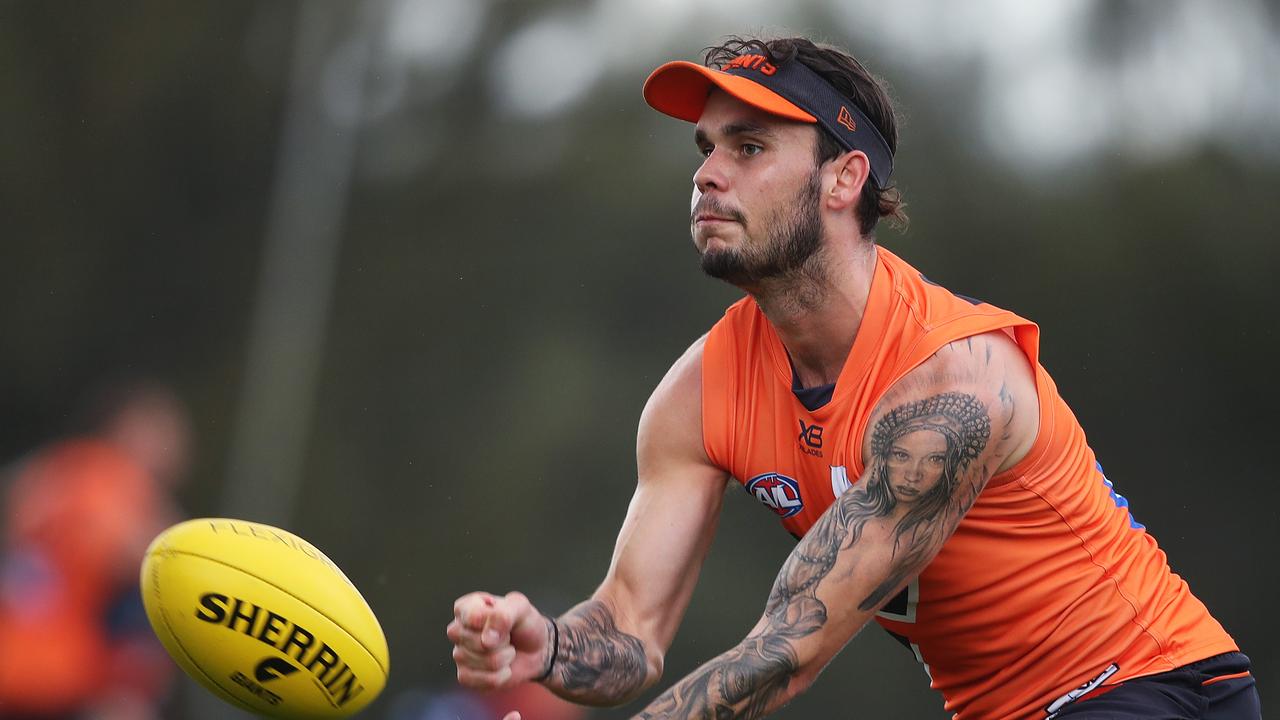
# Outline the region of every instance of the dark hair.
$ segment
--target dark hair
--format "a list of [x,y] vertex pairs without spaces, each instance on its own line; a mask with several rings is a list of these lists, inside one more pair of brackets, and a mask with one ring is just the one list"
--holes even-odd
[[[741,54],[764,54],[775,64],[796,60],[812,69],[860,108],[874,124],[887,143],[891,152],[896,152],[898,139],[896,117],[885,84],[873,75],[855,58],[833,47],[819,45],[805,38],[795,37],[768,39],[744,38],[733,35],[720,45],[705,48],[704,65],[719,69]],[[864,236],[869,236],[880,218],[887,216],[894,227],[904,227],[908,220],[899,190],[893,184],[877,189],[869,179],[864,185],[856,210],[860,230]],[[817,125],[816,163],[821,164],[844,153],[844,149],[829,132]]]

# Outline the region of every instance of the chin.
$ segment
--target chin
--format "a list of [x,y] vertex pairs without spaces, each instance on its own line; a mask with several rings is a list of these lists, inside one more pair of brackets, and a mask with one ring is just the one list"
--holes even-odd
[[719,240],[705,242],[699,253],[704,261],[720,258],[722,262],[725,259],[731,259],[740,261],[740,254],[736,247]]
[[737,238],[716,233],[703,234],[701,235],[694,233],[694,242],[700,253],[733,251],[737,244]]
[[711,247],[701,253],[700,262],[703,272],[712,277],[740,286],[751,279],[751,274],[744,265],[743,260],[737,252],[730,248],[722,248]]
[[718,238],[706,238],[699,240],[695,239],[695,245],[698,249],[700,255],[704,256],[719,252],[724,252],[728,250],[728,245]]

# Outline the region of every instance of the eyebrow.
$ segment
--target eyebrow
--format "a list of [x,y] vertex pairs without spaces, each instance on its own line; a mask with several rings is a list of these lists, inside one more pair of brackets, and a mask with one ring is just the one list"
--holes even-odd
[[[726,124],[720,128],[720,133],[728,137],[749,134],[771,139],[776,138],[778,133],[765,126],[751,121],[740,121]],[[700,146],[709,142],[709,135],[701,128],[695,128],[694,143]]]

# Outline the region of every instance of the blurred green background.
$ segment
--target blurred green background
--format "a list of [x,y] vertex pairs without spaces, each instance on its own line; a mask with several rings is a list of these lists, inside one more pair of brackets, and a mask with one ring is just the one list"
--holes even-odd
[[[383,621],[393,656],[390,686],[366,716],[411,718],[411,698],[450,690],[454,673],[444,632],[454,597],[473,589],[526,591],[544,610],[560,612],[590,593],[603,575],[634,483],[634,428],[648,393],[680,351],[710,326],[738,292],[701,276],[686,233],[690,179],[698,161],[690,127],[649,110],[638,92],[648,71],[667,59],[692,59],[730,33],[795,31],[848,48],[888,81],[904,118],[896,173],[913,221],[905,234],[882,229],[878,240],[951,289],[1007,307],[1041,324],[1044,362],[1079,416],[1106,471],[1194,589],[1253,659],[1265,704],[1277,690],[1277,583],[1280,312],[1280,11],[1275,3],[1041,1],[763,2],[390,0],[373,2],[0,2],[0,288],[0,463],[61,434],[77,400],[102,378],[146,373],[172,382],[192,410],[197,456],[181,499],[189,515],[233,515],[285,526],[312,540],[346,570]],[[765,509],[731,485],[720,532],[660,687],[737,641],[757,618],[774,575],[793,542]],[[909,654],[873,627],[856,639],[811,690],[778,717],[942,718],[941,700]],[[186,682],[172,704],[172,717],[231,717]],[[591,717],[625,718],[640,705]]]

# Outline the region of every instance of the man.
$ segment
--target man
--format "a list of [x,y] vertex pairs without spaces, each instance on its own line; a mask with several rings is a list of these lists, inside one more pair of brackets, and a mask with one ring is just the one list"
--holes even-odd
[[873,229],[880,216],[901,217],[900,201],[889,181],[897,138],[891,105],[883,88],[857,61],[840,51],[793,39],[732,41],[707,52],[706,66],[677,62],[658,67],[645,84],[645,99],[659,111],[696,124],[695,141],[705,160],[694,175],[691,232],[705,271],[749,293],[678,360],[654,392],[639,422],[637,487],[605,581],[591,598],[557,619],[544,618],[523,595],[473,593],[458,600],[449,629],[460,683],[481,689],[537,680],[565,698],[592,704],[622,703],[656,682],[712,537],[726,479],[737,478],[801,540],[781,569],[760,620],[743,641],[668,689],[639,718],[760,717],[802,692],[851,637],[872,618],[912,649],[957,718],[1260,717],[1248,660],[1182,581],[1103,475],[1074,417],[1039,362],[1037,326],[994,306],[953,295],[874,243]]
[[173,676],[173,664],[147,624],[138,589],[138,569],[148,542],[179,515],[173,494],[189,460],[190,429],[186,411],[179,399],[163,385],[145,381],[109,386],[89,403],[77,435],[52,443],[21,459],[4,489],[0,545],[0,717],[21,720],[92,718],[99,720],[152,720],[161,716]]

